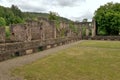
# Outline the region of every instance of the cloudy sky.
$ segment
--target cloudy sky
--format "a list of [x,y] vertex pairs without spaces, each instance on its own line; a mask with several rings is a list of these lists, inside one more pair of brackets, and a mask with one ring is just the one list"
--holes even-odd
[[0,5],[4,6],[9,7],[13,4],[18,6],[22,11],[37,12],[48,13],[50,11],[57,12],[60,16],[68,18],[74,20],[81,20],[85,18],[89,19],[90,20],[91,20],[94,14],[94,11],[102,5],[106,4],[108,2],[119,2],[120,4],[120,0],[0,0]]

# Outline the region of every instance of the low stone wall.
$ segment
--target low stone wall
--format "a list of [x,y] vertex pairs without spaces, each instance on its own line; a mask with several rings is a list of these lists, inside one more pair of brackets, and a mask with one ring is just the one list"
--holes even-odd
[[81,39],[77,37],[73,37],[75,38],[67,38],[53,39],[45,40],[43,41],[39,40],[35,40],[28,42],[20,42],[10,43],[6,43],[0,44],[0,61],[1,61],[12,58],[18,56],[26,55],[29,54],[37,52],[41,50],[42,49],[47,49],[48,46],[51,46],[48,48],[52,47],[50,48],[61,45],[62,43],[62,45],[68,43],[72,42],[70,41],[75,41]]
[[[61,38],[54,39],[44,40],[35,40],[28,42],[21,42],[5,43],[0,43],[0,61],[6,60],[14,57],[26,55],[33,53],[38,52],[42,50],[54,47],[61,45],[62,45],[73,42],[74,41],[80,40],[83,38],[81,38],[77,36],[77,37]],[[120,41],[120,36],[97,36],[93,37],[83,37],[84,40],[115,40]]]

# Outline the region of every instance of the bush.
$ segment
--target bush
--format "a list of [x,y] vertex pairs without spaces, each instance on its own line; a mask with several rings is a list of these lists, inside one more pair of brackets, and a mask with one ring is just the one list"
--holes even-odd
[[6,38],[9,39],[10,35],[10,30],[8,26],[6,26],[5,29],[6,34]]
[[0,17],[0,27],[3,26],[7,25],[6,24],[6,22],[4,18]]

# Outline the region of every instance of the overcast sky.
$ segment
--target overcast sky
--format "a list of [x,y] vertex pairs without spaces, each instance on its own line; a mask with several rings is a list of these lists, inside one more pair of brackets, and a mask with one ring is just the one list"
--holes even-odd
[[4,6],[9,7],[13,4],[18,6],[22,11],[36,12],[40,12],[47,13],[50,11],[57,12],[60,16],[68,18],[74,20],[81,20],[85,18],[90,19],[88,20],[92,19],[92,18],[96,9],[100,7],[100,5],[103,5],[107,3],[108,2],[119,2],[120,4],[120,0],[0,0],[0,5]]

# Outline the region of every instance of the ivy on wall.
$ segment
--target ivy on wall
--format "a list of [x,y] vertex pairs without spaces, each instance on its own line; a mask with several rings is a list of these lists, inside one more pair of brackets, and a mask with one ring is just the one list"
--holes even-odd
[[60,30],[60,21],[59,20],[55,20],[55,26],[58,31]]
[[65,37],[65,29],[61,29],[60,34],[61,37]]
[[58,18],[56,21],[55,19],[55,26],[60,35],[60,37],[64,37],[65,35],[65,29],[64,28],[60,28],[60,22]]
[[10,37],[10,27],[8,26],[6,26],[5,29],[6,38],[9,39]]
[[86,36],[86,27],[84,26],[82,26],[82,36]]
[[69,23],[69,27],[74,33],[78,34],[78,28],[73,24],[75,23],[71,22]]

